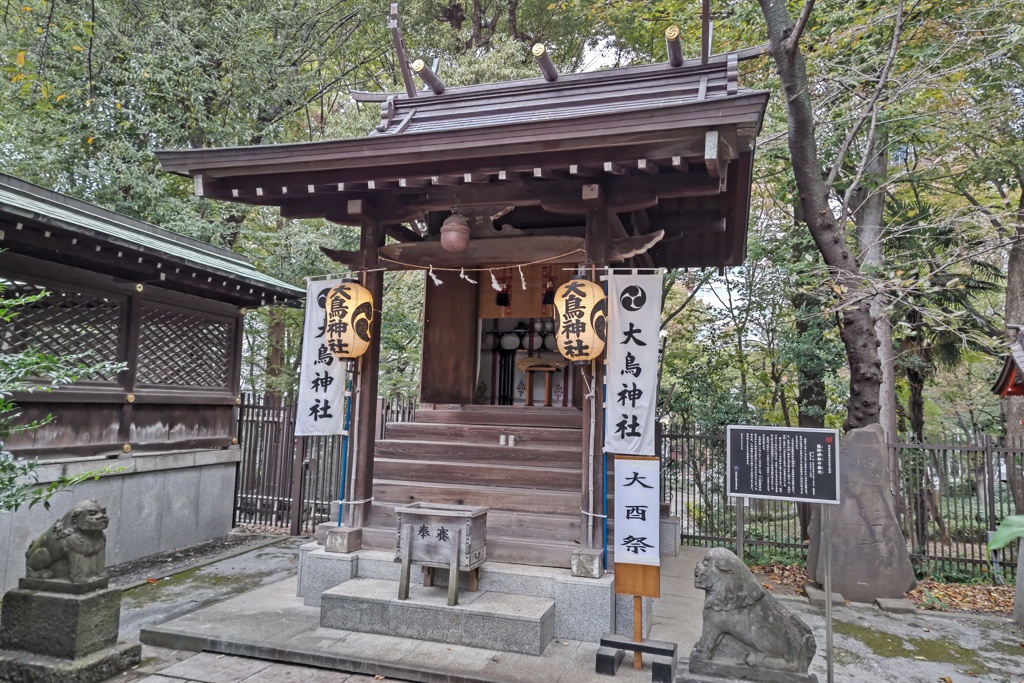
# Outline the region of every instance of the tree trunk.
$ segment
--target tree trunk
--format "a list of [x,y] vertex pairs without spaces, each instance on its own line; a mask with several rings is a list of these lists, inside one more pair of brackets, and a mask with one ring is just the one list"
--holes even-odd
[[[1008,258],[1004,319],[1006,325],[1024,325],[1024,178],[1020,178],[1019,185],[1021,190],[1015,226],[1015,240],[1011,247]],[[1024,446],[1024,397],[1007,397],[1002,400],[1005,419],[1005,428],[1008,445]],[[1020,457],[1007,454],[1005,460],[1011,493],[1013,497],[1016,514],[1024,514],[1024,474]],[[1017,329],[1007,327],[1007,340],[1011,343],[1016,339]]]
[[[798,427],[803,428],[823,428],[827,404],[827,399],[825,378],[819,367],[813,363],[797,363],[798,382],[797,411]],[[796,313],[795,324],[798,338],[807,343],[813,333],[809,312],[814,302],[812,298],[806,294],[797,292],[792,297],[791,302]],[[797,503],[797,509],[801,541],[810,541],[809,528],[813,504],[805,503]]]
[[818,155],[815,137],[815,126],[805,62],[799,44],[789,45],[789,39],[795,27],[784,2],[780,0],[758,0],[767,24],[771,53],[778,70],[787,108],[788,143],[793,170],[805,222],[834,280],[834,286],[841,299],[841,336],[849,360],[850,392],[844,429],[851,429],[879,422],[879,405],[882,376],[877,337],[869,299],[864,293],[858,263],[846,244],[844,231],[829,202],[829,190]]
[[[882,225],[885,202],[884,186],[888,173],[887,136],[883,128],[877,131],[869,155],[862,187],[852,198],[862,267],[880,268],[884,266]],[[875,322],[875,330],[879,344],[878,350],[882,373],[879,412],[886,445],[897,442],[897,428],[895,381],[895,366],[890,319],[880,294],[871,299],[871,312]],[[897,501],[898,466],[895,449],[890,449],[889,467],[890,471],[891,493]]]

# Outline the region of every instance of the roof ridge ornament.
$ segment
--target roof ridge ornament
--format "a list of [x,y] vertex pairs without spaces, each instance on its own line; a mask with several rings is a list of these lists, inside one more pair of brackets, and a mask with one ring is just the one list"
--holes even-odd
[[399,24],[398,3],[392,2],[390,8],[389,26],[395,47],[397,59],[400,67],[407,94],[409,98],[416,98],[416,92],[415,84],[410,67],[403,35]]
[[680,35],[681,33],[680,28],[676,25],[672,25],[665,29],[666,45],[669,64],[673,67],[678,67],[682,66],[684,59],[681,39]]
[[545,80],[552,83],[558,79],[559,73],[544,44],[538,42],[533,45],[531,52],[535,58]]
[[436,95],[442,95],[445,91],[445,84],[435,72],[421,59],[417,59],[412,65],[412,69],[430,89]]

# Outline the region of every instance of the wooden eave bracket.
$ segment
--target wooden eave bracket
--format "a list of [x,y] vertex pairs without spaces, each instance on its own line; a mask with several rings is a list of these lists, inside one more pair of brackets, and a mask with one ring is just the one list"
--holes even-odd
[[716,129],[708,130],[705,134],[704,157],[707,170],[710,177],[720,179],[720,190],[724,192],[729,162],[738,158],[735,127],[723,127]]

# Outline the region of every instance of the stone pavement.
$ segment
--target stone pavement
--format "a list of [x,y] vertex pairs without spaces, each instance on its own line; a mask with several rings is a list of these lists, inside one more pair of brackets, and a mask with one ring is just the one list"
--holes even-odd
[[[140,668],[114,680],[153,683],[200,681],[207,683],[261,683],[265,681],[339,681],[400,680],[495,683],[609,683],[609,678],[594,674],[596,644],[573,641],[554,641],[540,657],[318,628],[319,610],[301,604],[293,577],[271,583],[173,619],[151,631]],[[968,681],[1024,683],[1024,633],[1009,620],[918,612],[907,615],[888,614],[868,605],[842,605],[834,610],[836,680],[845,683]],[[662,600],[656,600],[651,638],[677,642],[684,657],[699,635],[703,594],[692,587],[692,568],[705,550],[684,548],[681,558],[668,560],[663,567]],[[825,682],[823,607],[809,605],[805,599],[789,598],[784,603],[812,626],[819,648],[810,670]],[[628,656],[615,680],[626,683],[650,681],[650,670],[633,671]],[[201,582],[207,589],[218,582],[208,575]],[[214,651],[194,655],[181,647]],[[216,575],[216,564],[202,571]],[[324,670],[328,666],[357,674]],[[187,592],[188,581],[182,581],[182,590]]]

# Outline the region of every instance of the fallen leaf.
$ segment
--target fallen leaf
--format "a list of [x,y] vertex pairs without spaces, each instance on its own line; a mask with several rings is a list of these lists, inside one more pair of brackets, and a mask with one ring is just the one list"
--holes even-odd
[[952,678],[947,676],[943,677],[940,677],[938,680],[942,683],[953,683]]
[[146,581],[147,583],[154,584],[158,583],[158,579],[154,578],[147,578]]
[[914,659],[917,660],[926,660],[926,658],[922,656],[915,656]]
[[382,675],[375,675],[374,678],[374,680],[385,680],[385,677]]

